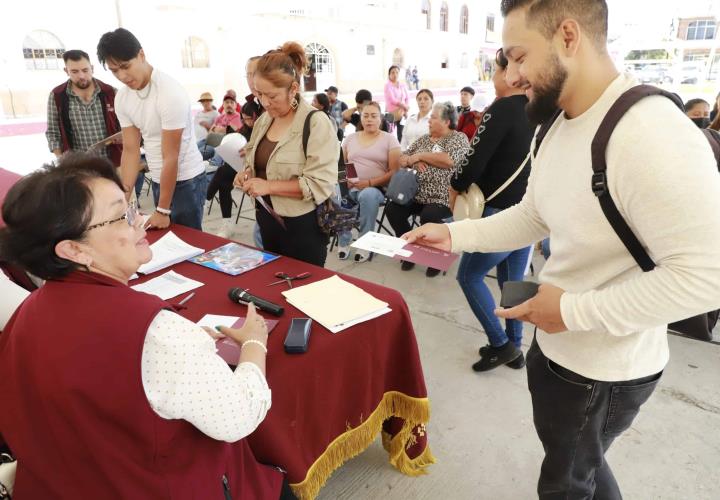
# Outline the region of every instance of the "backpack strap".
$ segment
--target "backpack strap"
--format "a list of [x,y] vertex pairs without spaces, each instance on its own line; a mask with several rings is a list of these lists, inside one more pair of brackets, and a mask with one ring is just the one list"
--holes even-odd
[[679,97],[656,87],[648,85],[639,85],[628,90],[619,97],[607,113],[600,125],[592,141],[591,151],[593,174],[591,184],[592,191],[598,199],[604,214],[611,226],[627,249],[645,273],[655,268],[655,264],[620,213],[610,194],[607,182],[607,170],[606,151],[609,140],[618,123],[627,111],[636,103],[646,97],[656,95],[661,95],[670,99],[682,110],[684,109]]
[[310,133],[310,122],[312,115],[322,110],[313,110],[308,113],[305,119],[303,127],[302,136],[302,141],[303,151],[306,158],[307,158],[307,147],[309,139]]

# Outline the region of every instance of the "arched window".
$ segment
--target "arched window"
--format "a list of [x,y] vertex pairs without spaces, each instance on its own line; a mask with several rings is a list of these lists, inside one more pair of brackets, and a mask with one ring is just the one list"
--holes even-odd
[[448,7],[446,2],[443,2],[440,11],[440,31],[448,32]]
[[431,29],[431,2],[428,0],[423,0],[422,4],[421,13],[426,15],[426,29]]
[[182,51],[182,64],[183,68],[209,68],[209,50],[205,41],[198,37],[190,36],[184,40],[184,43]]
[[404,55],[401,49],[400,48],[396,48],[393,53],[392,64],[400,67],[400,68],[404,67]]
[[459,30],[461,34],[468,34],[468,29],[469,11],[467,5],[463,5],[461,8],[460,19],[460,26]]
[[319,88],[325,88],[329,85],[334,85],[334,63],[332,55],[326,47],[319,43],[311,42],[305,46],[305,50],[308,61],[308,67],[307,72],[303,79],[305,91],[315,91]]
[[48,31],[40,30],[35,30],[25,37],[23,44],[23,54],[27,69],[35,70],[46,69],[58,69],[62,67],[61,60],[65,50],[64,46],[56,36]]

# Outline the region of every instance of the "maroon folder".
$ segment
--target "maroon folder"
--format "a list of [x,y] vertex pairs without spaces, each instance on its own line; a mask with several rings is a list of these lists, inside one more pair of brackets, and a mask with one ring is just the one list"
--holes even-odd
[[393,258],[397,260],[402,260],[412,262],[421,265],[447,271],[458,257],[458,255],[453,253],[412,243],[404,246],[402,250],[409,251],[413,253],[407,257],[397,254]]

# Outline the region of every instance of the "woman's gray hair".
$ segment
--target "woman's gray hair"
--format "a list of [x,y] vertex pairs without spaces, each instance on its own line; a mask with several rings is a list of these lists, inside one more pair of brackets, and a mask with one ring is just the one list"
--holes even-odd
[[444,121],[449,121],[449,127],[451,130],[455,130],[457,126],[458,120],[458,114],[454,105],[451,102],[448,101],[444,102],[434,103],[432,110],[435,111],[436,109],[439,113],[439,118]]

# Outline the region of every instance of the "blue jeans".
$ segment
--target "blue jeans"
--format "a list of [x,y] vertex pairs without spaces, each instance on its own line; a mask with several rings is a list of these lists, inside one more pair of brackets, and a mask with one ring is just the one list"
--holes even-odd
[[256,248],[261,249],[263,248],[262,236],[261,235],[259,224],[256,221],[253,228],[253,237],[254,243]]
[[[351,189],[348,196],[355,201],[359,206],[359,237],[375,229],[379,208],[385,197],[384,193],[380,189],[373,187],[368,187],[361,190]],[[352,235],[351,231],[345,231],[338,234],[339,246],[344,247],[348,246],[352,239]]]
[[[206,174],[203,172],[195,177],[184,181],[177,181],[170,208],[171,212],[171,222],[175,224],[180,224],[200,230],[202,230],[203,211],[206,195],[208,182]],[[160,194],[160,184],[153,181],[152,188],[154,201],[157,207]]]
[[[499,347],[511,340],[515,346],[520,347],[522,339],[522,322],[515,320],[505,320],[505,330],[494,312],[496,305],[489,287],[485,284],[484,280],[487,274],[492,268],[496,266],[498,283],[501,289],[505,281],[522,281],[532,247],[527,247],[520,249],[506,252],[486,253],[476,252],[462,254],[457,275],[457,279],[466,298],[473,312],[481,324],[492,346]],[[501,211],[492,207],[486,207],[482,216],[486,217]]]

